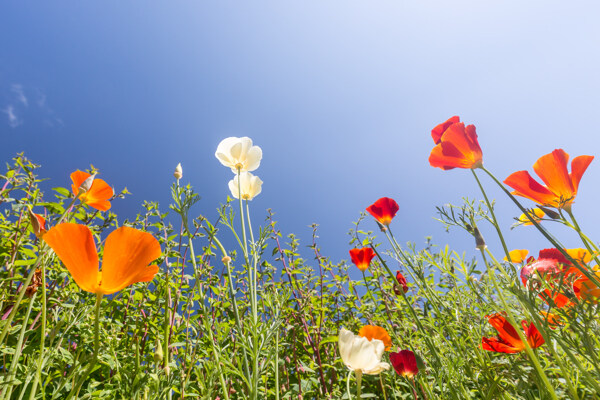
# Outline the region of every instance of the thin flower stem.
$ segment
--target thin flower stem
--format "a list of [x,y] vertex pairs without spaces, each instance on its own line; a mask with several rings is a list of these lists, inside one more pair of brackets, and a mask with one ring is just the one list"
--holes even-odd
[[380,373],[379,375],[380,381],[381,386],[383,395],[384,396],[384,400],[387,400],[387,397],[385,387],[382,376],[384,375]]
[[353,371],[349,371],[349,372],[347,376],[347,382],[346,382],[348,398],[350,400],[352,400],[351,392],[350,387],[350,380]]
[[587,238],[583,233],[574,215],[570,209],[568,209],[566,210],[572,221],[573,222],[573,226],[576,231],[579,235],[582,241],[587,249],[590,253],[590,254],[596,262],[596,263],[600,265],[600,260],[598,259],[597,252],[593,251],[590,245],[590,241]]
[[103,297],[103,293],[97,293],[96,296],[95,313],[94,336],[94,348],[91,361],[88,366],[84,372],[77,381],[73,388],[66,399],[66,400],[70,400],[74,395],[77,399],[79,396],[79,392],[83,384],[96,365],[98,357],[99,341],[100,312],[101,308],[101,302]]
[[355,370],[356,384],[357,385],[356,396],[357,399],[360,400],[361,396],[362,382],[362,371],[360,370]]
[[510,257],[509,251],[506,244],[497,219],[495,215],[493,207],[474,169],[470,169],[483,195],[488,209],[493,220],[493,223],[492,223],[496,230],[507,258],[510,261],[512,261]]

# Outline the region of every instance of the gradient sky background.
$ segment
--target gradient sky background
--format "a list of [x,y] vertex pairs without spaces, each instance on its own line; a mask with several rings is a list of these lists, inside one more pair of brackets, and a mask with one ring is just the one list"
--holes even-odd
[[[121,219],[140,213],[142,200],[159,201],[167,211],[174,167],[180,161],[184,169],[184,182],[190,182],[203,198],[194,211],[215,219],[217,206],[226,199],[231,172],[213,157],[219,141],[228,136],[250,136],[263,150],[263,161],[256,173],[264,182],[262,194],[252,202],[254,222],[261,221],[267,207],[273,209],[284,233],[295,232],[305,245],[310,243],[311,223],[319,223],[321,252],[335,260],[348,258],[348,231],[365,207],[384,195],[395,198],[401,207],[392,227],[401,242],[414,241],[421,247],[429,234],[438,245],[451,244],[457,252],[475,256],[473,240],[457,229],[448,235],[435,219],[435,206],[479,195],[469,170],[444,171],[430,167],[427,158],[433,145],[429,130],[454,114],[477,127],[486,166],[502,179],[517,170],[530,169],[537,157],[563,147],[571,156],[600,154],[597,117],[600,106],[600,24],[600,4],[596,1],[292,1],[205,2],[65,1],[5,1],[0,4],[0,159],[6,163],[20,150],[43,167],[40,175],[51,178],[46,187],[70,186],[69,173],[93,164],[117,191],[126,186],[134,195],[112,204]],[[574,209],[584,230],[599,239],[600,160],[594,161],[584,176]],[[484,177],[492,196],[499,200],[498,211],[510,248],[529,248],[535,253],[548,244],[530,227],[507,230],[518,210]],[[481,227],[492,249],[500,248],[489,226]],[[562,239],[567,246],[581,247],[574,234],[566,231]],[[376,229],[370,219],[364,228]]]

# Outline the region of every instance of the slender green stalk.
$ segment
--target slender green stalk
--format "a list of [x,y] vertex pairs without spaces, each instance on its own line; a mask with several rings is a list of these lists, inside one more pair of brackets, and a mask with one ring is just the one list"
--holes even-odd
[[512,262],[511,257],[501,230],[492,205],[488,198],[486,193],[474,169],[470,169],[483,195],[488,209],[493,220],[493,223],[492,223],[496,230],[504,251],[508,260]]
[[593,242],[589,241],[587,237],[583,233],[573,213],[570,209],[566,209],[567,212],[573,222],[573,226],[576,231],[592,257],[596,262],[596,263],[600,265],[600,261],[598,258],[597,251],[595,251],[591,248],[590,244],[594,245],[597,248]]
[[357,369],[358,370],[355,370],[356,383],[357,387],[356,393],[356,398],[360,400],[361,396],[362,382],[362,371]]
[[79,396],[79,392],[83,384],[89,375],[93,370],[97,362],[98,357],[99,341],[100,313],[101,307],[101,303],[103,295],[102,293],[97,293],[96,296],[95,314],[94,335],[94,348],[93,352],[92,357],[87,367],[84,372],[77,381],[77,382],[73,387],[66,400],[70,400],[74,395],[77,399]]
[[352,400],[352,397],[350,387],[350,380],[353,371],[349,371],[346,382],[348,398],[350,400]]

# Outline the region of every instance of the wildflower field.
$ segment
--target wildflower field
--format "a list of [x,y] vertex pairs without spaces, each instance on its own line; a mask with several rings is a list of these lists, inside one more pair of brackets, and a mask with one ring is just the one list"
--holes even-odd
[[[319,250],[316,225],[311,239],[283,235],[271,212],[253,209],[251,200],[261,193],[262,181],[257,175],[263,151],[247,137],[226,137],[215,151],[216,160],[231,170],[230,197],[222,201],[216,221],[202,216],[194,183],[186,181],[185,168],[177,164],[171,189],[172,201],[168,206],[145,202],[134,220],[111,213],[111,205],[128,193],[115,191],[95,170],[79,170],[58,179],[66,185],[42,193],[43,168],[18,153],[0,177],[0,399],[555,399],[600,399],[599,331],[597,314],[600,291],[599,245],[579,228],[575,204],[579,183],[595,157],[585,154],[571,158],[563,148],[540,156],[533,168],[510,161],[517,172],[499,178],[485,165],[475,128],[453,117],[431,129],[430,166],[473,176],[472,184],[480,190],[481,198],[438,208],[437,218],[457,235],[472,235],[477,258],[465,258],[452,249],[399,243],[393,234],[402,202],[388,197],[375,198],[356,219],[348,250],[348,261],[330,259]],[[497,223],[496,208],[513,208],[516,226],[546,239],[546,249],[511,249],[504,242],[510,228]],[[559,224],[571,229],[580,237],[580,248],[565,248],[552,229]],[[486,187],[501,188],[504,198],[488,198]],[[299,249],[308,242],[313,256],[304,259]],[[497,235],[484,238],[480,232],[490,225]],[[360,269],[363,279],[349,279],[349,270]],[[485,243],[491,243],[504,250],[494,255]]]

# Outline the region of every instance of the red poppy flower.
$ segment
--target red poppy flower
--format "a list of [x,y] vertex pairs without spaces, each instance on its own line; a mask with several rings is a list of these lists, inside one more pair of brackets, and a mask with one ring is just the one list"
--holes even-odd
[[43,239],[53,250],[69,271],[80,289],[93,293],[112,294],[136,282],[150,282],[158,271],[158,265],[147,265],[160,256],[161,250],[158,241],[149,233],[132,228],[123,226],[110,233],[106,239],[103,254],[102,271],[99,270],[99,258],[91,231],[87,226],[73,223],[62,223],[52,228],[44,235]]
[[550,153],[539,158],[534,165],[533,168],[536,173],[547,186],[538,183],[527,171],[519,171],[512,174],[504,180],[505,184],[516,190],[512,194],[530,199],[540,205],[550,207],[563,208],[569,210],[576,196],[579,183],[584,173],[594,157],[585,155],[576,157],[571,161],[571,173],[568,172],[567,165],[570,156],[562,149],[557,149]]
[[[519,336],[516,330],[506,319],[502,314],[498,313],[486,316],[489,322],[498,332],[497,338],[482,338],[482,347],[484,350],[504,353],[517,353],[525,350],[525,344]],[[522,326],[527,342],[531,348],[536,348],[542,345],[545,341],[533,323],[527,323],[527,321],[522,321]]]
[[440,168],[444,170],[449,170],[455,168],[461,168],[470,169],[482,167],[482,152],[478,142],[475,125],[471,125],[465,126],[457,115],[449,119],[445,122],[436,126],[431,133],[433,139],[436,145],[432,150],[429,158],[429,162],[431,166]]
[[[400,271],[397,271],[396,278],[397,281],[403,292],[406,293],[408,290],[407,282],[406,278],[402,275]],[[394,288],[395,291],[399,296],[400,292],[399,288],[396,286]]]
[[399,209],[398,204],[393,199],[386,197],[382,197],[373,204],[365,209],[381,224],[387,226],[389,225]]
[[387,332],[384,328],[377,326],[367,325],[362,327],[359,331],[358,336],[365,337],[370,341],[374,339],[377,339],[382,341],[385,347],[386,351],[390,349],[392,343],[391,338]]
[[419,372],[416,358],[413,352],[409,350],[403,350],[399,352],[394,352],[390,353],[390,361],[392,365],[398,374],[404,377],[411,378]]
[[[103,180],[95,177],[89,190],[79,196],[80,201],[100,211],[105,211],[111,208],[111,204],[108,200],[112,197],[114,193],[112,188]],[[79,170],[72,173],[70,176],[73,182],[72,185],[72,191],[76,196],[79,192],[79,188],[84,181],[92,175]]]
[[368,269],[371,261],[375,256],[374,252],[369,246],[364,248],[354,248],[349,251],[352,262],[363,272]]

